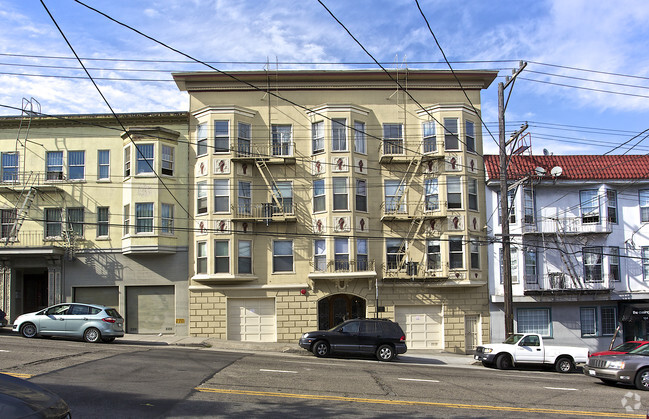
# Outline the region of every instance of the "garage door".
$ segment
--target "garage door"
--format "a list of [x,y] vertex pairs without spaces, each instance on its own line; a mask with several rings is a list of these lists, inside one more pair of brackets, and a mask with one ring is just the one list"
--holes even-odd
[[75,302],[104,305],[119,309],[119,291],[118,287],[75,287],[73,300]]
[[228,299],[227,310],[228,308],[228,329],[227,336],[228,340],[247,341],[253,341],[276,342],[275,311],[275,299],[263,298],[261,299]]
[[156,334],[171,334],[175,332],[175,309],[174,286],[131,286],[126,288],[126,333]]
[[409,349],[443,349],[443,327],[442,306],[395,306],[395,318],[406,334],[406,343]]

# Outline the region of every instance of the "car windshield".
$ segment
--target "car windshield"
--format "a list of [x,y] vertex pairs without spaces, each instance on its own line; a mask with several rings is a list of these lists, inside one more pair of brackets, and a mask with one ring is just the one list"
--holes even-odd
[[624,352],[628,352],[638,347],[639,343],[635,342],[626,342],[613,348],[611,351]]
[[649,356],[649,345],[644,345],[636,349],[630,351],[629,354],[631,354]]
[[519,334],[513,334],[502,343],[509,344],[515,344],[525,335]]

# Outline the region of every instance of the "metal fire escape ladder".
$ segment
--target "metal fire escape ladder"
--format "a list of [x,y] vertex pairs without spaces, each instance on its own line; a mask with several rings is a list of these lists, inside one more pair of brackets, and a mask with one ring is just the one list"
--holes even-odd
[[[272,199],[279,211],[283,214],[284,210],[281,193],[264,158],[256,158],[255,161],[257,167],[263,179],[270,191]],[[271,210],[271,214],[273,213]]]
[[583,286],[580,280],[575,267],[570,256],[567,252],[573,253],[571,245],[570,247],[566,243],[564,239],[565,233],[562,229],[561,224],[558,219],[555,219],[556,224],[557,228],[557,233],[554,237],[555,242],[559,251],[560,256],[566,270],[573,284],[577,287],[582,288]]
[[34,185],[36,178],[33,172],[30,173],[18,198],[17,202],[21,204],[20,208],[16,207],[17,210],[16,217],[13,223],[10,231],[5,240],[5,245],[8,245],[11,240],[16,238],[22,226],[32,204],[37,194],[37,190]]

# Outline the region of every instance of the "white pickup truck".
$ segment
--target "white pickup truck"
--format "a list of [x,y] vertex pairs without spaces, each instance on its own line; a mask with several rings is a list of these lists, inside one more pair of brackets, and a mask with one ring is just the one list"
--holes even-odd
[[501,344],[489,344],[478,346],[475,352],[474,359],[481,361],[486,366],[495,366],[500,369],[508,369],[518,364],[536,364],[553,365],[556,371],[564,373],[573,371],[576,364],[588,362],[589,349],[585,347],[551,346],[544,345],[542,336],[535,334],[514,334]]

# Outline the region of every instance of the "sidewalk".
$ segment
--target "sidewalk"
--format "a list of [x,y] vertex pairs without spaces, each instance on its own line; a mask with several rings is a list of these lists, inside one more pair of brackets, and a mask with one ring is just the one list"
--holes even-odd
[[[171,335],[156,335],[126,334],[123,338],[116,340],[116,343],[170,346],[193,347],[216,350],[259,353],[264,352],[309,356],[314,356],[307,351],[299,347],[297,343],[279,342],[252,342],[234,341],[200,337],[179,337]],[[400,362],[455,366],[466,366],[481,365],[474,360],[472,355],[465,355],[449,353],[436,350],[409,349],[407,353],[399,356]]]

